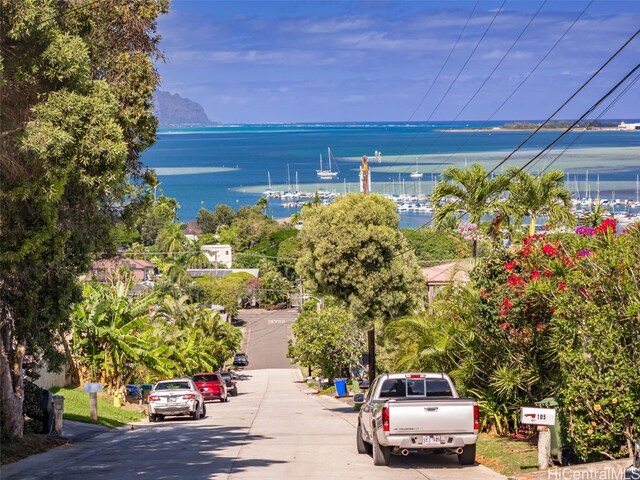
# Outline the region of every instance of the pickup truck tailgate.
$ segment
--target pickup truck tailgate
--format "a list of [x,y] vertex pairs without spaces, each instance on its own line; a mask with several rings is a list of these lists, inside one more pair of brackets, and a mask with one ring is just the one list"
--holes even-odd
[[474,399],[460,399],[440,398],[431,400],[388,400],[389,410],[389,434],[393,435],[408,434],[474,433]]

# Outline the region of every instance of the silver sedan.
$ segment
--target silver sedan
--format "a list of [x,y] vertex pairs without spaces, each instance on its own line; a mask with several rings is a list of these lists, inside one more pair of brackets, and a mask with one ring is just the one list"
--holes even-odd
[[148,405],[149,421],[153,422],[164,419],[165,416],[181,416],[188,415],[195,420],[202,418],[206,415],[206,408],[204,400],[201,393],[190,378],[180,378],[178,379],[166,380],[158,382],[150,394],[148,400]]

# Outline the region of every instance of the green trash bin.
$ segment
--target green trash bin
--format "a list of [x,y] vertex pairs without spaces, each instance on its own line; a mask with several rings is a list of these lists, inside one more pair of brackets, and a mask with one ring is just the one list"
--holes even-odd
[[144,404],[148,403],[148,398],[152,389],[153,389],[153,385],[151,384],[142,384],[140,387],[142,394],[142,403]]
[[563,407],[561,400],[557,397],[548,397],[536,403],[536,406],[542,408],[554,408],[556,411],[556,418],[555,425],[549,427],[551,435],[551,455],[555,462],[561,465],[571,465],[575,463],[575,455],[568,439],[567,433],[564,427]]

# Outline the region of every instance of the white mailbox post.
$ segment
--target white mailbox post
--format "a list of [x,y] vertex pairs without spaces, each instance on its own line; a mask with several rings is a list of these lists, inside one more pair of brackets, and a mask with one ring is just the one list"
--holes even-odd
[[521,424],[538,425],[538,463],[539,469],[543,470],[548,468],[551,451],[551,433],[548,427],[555,425],[556,419],[556,413],[555,409],[549,408],[521,407],[520,420]]
[[98,417],[97,394],[102,391],[102,383],[85,383],[83,386],[84,391],[89,393],[90,407],[90,418],[95,421],[96,421]]

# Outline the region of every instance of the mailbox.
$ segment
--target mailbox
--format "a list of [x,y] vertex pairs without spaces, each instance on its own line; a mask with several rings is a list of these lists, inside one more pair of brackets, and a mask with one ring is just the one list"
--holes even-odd
[[521,407],[520,418],[520,422],[523,424],[546,426],[554,426],[556,421],[556,409],[528,407]]

